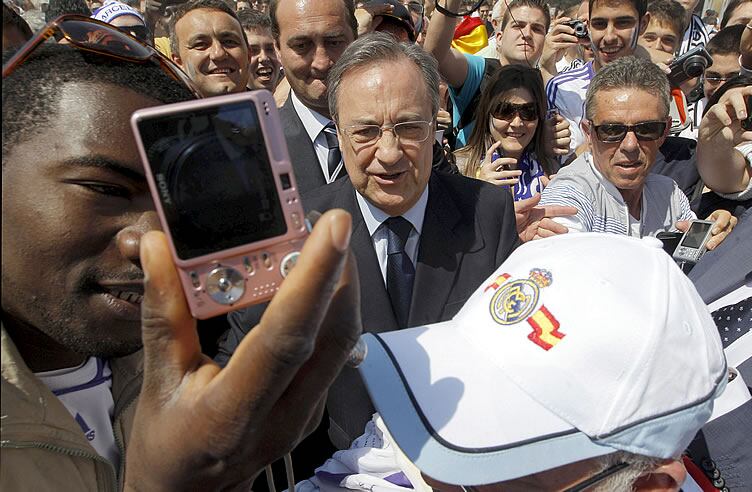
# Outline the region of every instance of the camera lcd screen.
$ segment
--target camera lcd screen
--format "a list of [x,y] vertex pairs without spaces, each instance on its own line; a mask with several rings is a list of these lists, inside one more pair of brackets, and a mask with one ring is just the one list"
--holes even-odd
[[690,228],[682,240],[681,246],[697,249],[700,248],[705,237],[712,224],[697,222],[693,222]]
[[287,230],[263,136],[253,101],[192,110],[177,114],[142,119],[138,125],[153,176],[178,257],[185,260],[285,234]]

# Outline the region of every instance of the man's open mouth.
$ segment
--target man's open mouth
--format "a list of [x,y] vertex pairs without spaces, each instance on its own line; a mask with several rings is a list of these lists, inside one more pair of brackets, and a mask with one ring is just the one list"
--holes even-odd
[[211,70],[207,73],[210,75],[227,75],[234,72],[234,69],[228,68],[216,68]]
[[139,305],[143,302],[143,287],[136,286],[120,287],[115,287],[103,286],[104,293],[108,294],[120,300]]

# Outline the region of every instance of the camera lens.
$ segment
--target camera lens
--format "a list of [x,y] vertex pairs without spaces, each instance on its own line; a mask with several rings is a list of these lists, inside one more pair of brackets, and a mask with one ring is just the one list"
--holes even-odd
[[697,77],[703,74],[707,66],[707,62],[705,58],[701,56],[692,56],[685,61],[683,67],[686,74],[692,78]]

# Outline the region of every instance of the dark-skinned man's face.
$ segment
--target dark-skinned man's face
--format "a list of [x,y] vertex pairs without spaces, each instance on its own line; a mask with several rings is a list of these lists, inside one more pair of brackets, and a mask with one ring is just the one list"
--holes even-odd
[[70,83],[60,87],[59,102],[48,125],[33,130],[33,136],[13,146],[4,157],[2,192],[2,300],[3,318],[43,333],[71,352],[107,357],[127,354],[140,348],[140,306],[143,290],[139,253],[140,238],[147,231],[159,227],[129,122],[130,115],[137,109],[157,105],[157,101],[118,86],[92,83]]

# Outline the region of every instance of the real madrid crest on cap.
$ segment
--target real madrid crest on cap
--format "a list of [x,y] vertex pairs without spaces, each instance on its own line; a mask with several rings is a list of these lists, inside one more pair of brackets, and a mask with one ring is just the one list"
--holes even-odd
[[544,269],[535,268],[530,271],[529,279],[508,280],[512,277],[506,273],[501,275],[485,288],[484,292],[490,289],[496,291],[490,302],[490,313],[495,322],[502,325],[513,325],[526,320],[534,330],[527,337],[546,351],[557,344],[566,335],[558,331],[559,323],[543,304],[537,309],[540,296],[540,290],[550,285],[553,281],[552,273]]

